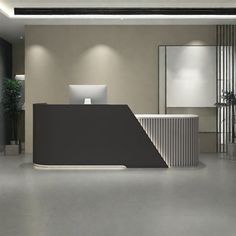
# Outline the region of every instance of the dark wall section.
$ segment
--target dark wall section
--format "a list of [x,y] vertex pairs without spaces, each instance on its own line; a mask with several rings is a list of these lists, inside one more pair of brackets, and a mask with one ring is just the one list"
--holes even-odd
[[1,77],[5,77],[10,78],[12,77],[12,45],[6,41],[4,39],[0,38],[0,72]]
[[5,137],[4,133],[5,128],[4,121],[2,105],[2,93],[3,79],[6,78],[12,78],[12,45],[6,41],[4,39],[0,38],[0,151],[2,151],[3,146],[5,142],[4,137]]

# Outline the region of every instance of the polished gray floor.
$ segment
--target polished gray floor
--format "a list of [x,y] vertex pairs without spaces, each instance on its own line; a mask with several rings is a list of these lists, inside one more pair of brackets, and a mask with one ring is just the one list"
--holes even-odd
[[36,170],[32,168],[32,162],[31,157],[24,156],[18,157],[0,157],[0,236],[7,236],[128,236],[197,236],[236,236],[236,162],[221,159],[215,154],[201,155],[201,165],[197,168],[175,169],[129,169],[121,171],[48,171]]

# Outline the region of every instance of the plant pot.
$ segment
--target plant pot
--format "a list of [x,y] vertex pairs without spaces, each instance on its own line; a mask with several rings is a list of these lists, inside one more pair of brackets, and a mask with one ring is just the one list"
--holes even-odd
[[16,156],[20,154],[20,146],[17,144],[13,145],[6,145],[5,148],[5,155],[8,156]]
[[227,146],[227,153],[230,160],[236,160],[236,143],[228,143]]

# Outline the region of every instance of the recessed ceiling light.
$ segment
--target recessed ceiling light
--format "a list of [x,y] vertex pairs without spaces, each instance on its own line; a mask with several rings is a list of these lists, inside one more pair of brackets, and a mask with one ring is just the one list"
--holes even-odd
[[24,36],[20,36],[20,39],[23,40],[24,38]]

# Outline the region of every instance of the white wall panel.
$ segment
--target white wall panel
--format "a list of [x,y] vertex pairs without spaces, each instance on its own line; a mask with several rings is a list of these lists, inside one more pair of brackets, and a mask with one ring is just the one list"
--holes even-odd
[[167,57],[166,59],[167,73],[166,77],[167,81],[167,107],[214,107],[216,100],[216,47],[212,46],[171,46],[167,48]]

